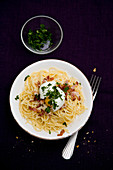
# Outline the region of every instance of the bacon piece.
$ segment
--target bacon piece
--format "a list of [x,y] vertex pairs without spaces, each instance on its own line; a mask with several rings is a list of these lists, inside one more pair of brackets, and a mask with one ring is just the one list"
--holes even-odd
[[45,113],[45,112],[42,108],[41,110],[41,114],[40,112],[39,116],[43,116]]
[[32,110],[32,108],[33,107],[29,106],[29,109]]
[[38,81],[38,82],[34,84],[39,87],[37,88],[40,88],[40,81]]
[[71,94],[71,95],[73,102],[76,98],[76,96],[78,100],[81,100],[79,93],[80,92],[73,91]]
[[33,111],[36,112],[38,110],[35,108],[33,108]]
[[42,82],[42,84],[46,82],[45,78]]
[[29,106],[29,109],[35,112],[38,110],[35,108],[31,108],[33,107]]
[[80,95],[78,98],[79,102],[81,99]]
[[75,85],[77,86],[78,85],[78,81],[77,80]]
[[40,88],[40,84],[41,85],[39,81],[38,80],[37,86],[38,84],[38,88]]
[[36,108],[38,108],[42,105],[40,103]]
[[66,106],[65,102],[62,107],[61,106],[60,110],[66,107]]
[[60,84],[58,86],[62,91],[64,89],[64,85]]
[[46,78],[48,81],[50,77],[48,76]]
[[39,103],[40,100],[36,98],[38,97],[34,96],[34,101],[38,101]]
[[37,109],[37,113],[40,113],[42,111],[39,109]]
[[42,83],[45,83],[46,81],[50,81],[54,80],[54,77],[50,77],[49,74],[47,77],[43,79]]
[[47,78],[47,81],[51,81],[54,80],[54,77],[47,76],[46,80]]
[[52,78],[49,78],[49,82],[50,81],[54,80],[54,77],[50,77]]
[[41,106],[42,105],[44,104],[44,100],[40,100],[39,102]]
[[57,133],[57,136],[62,136],[65,132],[65,130],[63,128],[58,135]]
[[65,100],[67,100],[67,91],[65,94]]
[[73,90],[74,89],[75,90],[76,85],[74,85],[70,88]]

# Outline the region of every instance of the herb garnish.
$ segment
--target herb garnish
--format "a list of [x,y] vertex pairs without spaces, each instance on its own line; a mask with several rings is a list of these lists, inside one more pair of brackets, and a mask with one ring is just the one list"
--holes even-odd
[[31,76],[27,75],[24,80],[25,82],[29,76],[30,77]]
[[30,29],[29,28],[28,37],[28,43],[33,49],[37,49],[41,51],[44,46],[44,44],[46,44],[48,40],[49,44],[48,47],[46,49],[52,45],[53,44],[52,41],[52,35],[46,28],[44,24],[40,24],[40,28],[39,29],[34,31]]
[[36,99],[39,100],[40,98],[40,94],[36,95],[38,94],[35,94],[35,101]]
[[51,86],[53,84],[49,83],[48,86]]
[[15,100],[18,100],[19,99],[19,95],[18,94],[15,98]]
[[69,91],[69,87],[67,85],[64,89],[65,94],[67,91],[68,89]]
[[81,83],[78,84],[81,85]]
[[62,93],[61,95],[57,88],[58,87],[54,86],[52,87],[53,91],[48,90],[47,94],[46,92],[46,97],[48,97],[50,99],[48,103],[48,104],[52,105],[54,110],[57,108],[55,107],[59,107],[58,106],[55,101],[56,98],[57,100],[60,96],[61,101],[62,99],[63,101],[62,97]]
[[52,100],[50,100],[49,99],[48,104],[52,105]]
[[41,88],[44,93],[44,90],[47,88],[44,86],[42,87]]
[[62,124],[65,125],[67,128],[67,123],[65,122]]
[[49,129],[49,134],[51,134],[51,131]]
[[56,82],[57,85],[60,85],[62,83]]
[[49,106],[44,110],[48,113],[50,113],[50,107]]
[[53,106],[54,111],[55,109],[57,109],[55,108],[60,106],[56,104],[55,100],[54,99],[52,104]]

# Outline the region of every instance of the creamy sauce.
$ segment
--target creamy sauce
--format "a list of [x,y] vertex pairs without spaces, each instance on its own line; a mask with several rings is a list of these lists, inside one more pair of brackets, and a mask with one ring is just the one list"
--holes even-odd
[[54,100],[56,104],[56,108],[53,108],[53,111],[56,111],[62,107],[65,102],[65,93],[58,87],[56,85],[56,82],[54,81],[48,81],[50,82],[46,82],[41,85],[39,90],[40,96],[41,99],[45,99],[47,97],[47,93],[49,92],[53,92],[55,90],[52,88],[56,86],[57,87],[56,88],[60,95],[61,96],[55,99]]

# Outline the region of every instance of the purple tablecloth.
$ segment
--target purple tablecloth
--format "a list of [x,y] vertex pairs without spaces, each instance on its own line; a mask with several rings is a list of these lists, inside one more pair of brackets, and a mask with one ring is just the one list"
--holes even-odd
[[[112,73],[113,63],[113,1],[107,0],[55,0],[51,1],[47,0],[2,0],[0,3],[0,77],[1,81],[0,90],[0,156],[1,166],[4,169],[17,169],[21,170],[30,169],[48,170],[52,169],[89,170],[112,170],[112,164],[113,148],[112,144],[113,140],[112,130],[113,110],[113,77]],[[64,160],[61,154],[64,147],[69,138],[57,141],[46,141],[33,137],[20,128],[13,118],[10,110],[9,101],[9,96],[11,85],[18,74],[27,66],[42,59],[60,59],[71,63],[80,69],[87,77],[89,80],[95,67],[97,72],[93,73],[102,77],[102,81],[96,98],[91,116],[86,125],[80,130],[72,158],[69,160]],[[32,17],[40,14],[47,15],[57,20],[62,27],[64,35],[62,43],[58,49],[50,54],[46,55],[36,55],[27,50],[23,45],[20,38],[20,34],[21,28],[25,21]]]

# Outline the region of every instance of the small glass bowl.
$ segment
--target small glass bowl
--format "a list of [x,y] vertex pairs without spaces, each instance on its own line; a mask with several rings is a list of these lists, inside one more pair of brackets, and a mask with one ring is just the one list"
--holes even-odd
[[[50,53],[58,48],[62,41],[63,37],[63,32],[61,27],[59,23],[54,19],[48,16],[42,15],[38,15],[40,16],[35,16],[26,21],[24,25],[22,26],[21,33],[21,38],[22,42],[27,49],[34,53],[39,54],[46,54]],[[44,24],[47,30],[49,30],[52,34],[52,42],[53,42],[52,46],[51,46],[45,50],[40,50],[42,51],[35,49],[33,49],[28,43],[28,35],[29,29],[33,30],[34,31],[40,28],[40,24]]]

